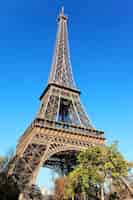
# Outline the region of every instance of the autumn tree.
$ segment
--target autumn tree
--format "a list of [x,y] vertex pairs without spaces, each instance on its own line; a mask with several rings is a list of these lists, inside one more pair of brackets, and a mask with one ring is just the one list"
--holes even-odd
[[63,200],[65,198],[64,194],[66,193],[64,192],[65,190],[66,177],[64,176],[65,177],[61,177],[55,180],[54,196],[54,200]]

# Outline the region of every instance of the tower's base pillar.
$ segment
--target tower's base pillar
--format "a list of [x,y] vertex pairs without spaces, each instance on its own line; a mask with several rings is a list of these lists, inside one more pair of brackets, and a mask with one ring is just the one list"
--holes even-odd
[[0,174],[0,200],[42,200],[44,199],[42,194],[41,191],[38,186],[35,185],[27,186],[24,188],[22,186],[20,190],[20,187],[14,180],[12,176],[8,177],[6,173],[7,172],[3,172],[1,173]]
[[18,200],[43,200],[44,199],[42,194],[41,193],[40,189],[36,186],[34,185],[30,186],[32,187],[28,187],[21,193],[20,194]]

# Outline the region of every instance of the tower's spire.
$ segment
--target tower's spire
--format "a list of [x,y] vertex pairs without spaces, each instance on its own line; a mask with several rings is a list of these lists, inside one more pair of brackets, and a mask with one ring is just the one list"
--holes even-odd
[[64,6],[62,6],[61,10],[61,14],[64,15]]
[[61,11],[58,18],[58,28],[56,42],[55,50],[53,60],[52,67],[49,79],[49,83],[54,83],[61,86],[71,88],[75,88],[75,84],[73,78],[71,66],[70,62],[69,49],[68,41],[67,22],[67,18],[64,13],[64,7],[62,7]]

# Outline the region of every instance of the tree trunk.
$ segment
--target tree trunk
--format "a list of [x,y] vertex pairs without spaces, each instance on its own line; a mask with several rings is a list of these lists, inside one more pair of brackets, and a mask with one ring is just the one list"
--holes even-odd
[[19,196],[19,200],[24,200],[24,199],[22,192]]
[[86,200],[86,193],[84,191],[83,196],[83,200]]
[[101,188],[101,200],[104,200],[104,188],[102,183]]
[[74,196],[76,195],[72,194],[72,200],[74,200]]

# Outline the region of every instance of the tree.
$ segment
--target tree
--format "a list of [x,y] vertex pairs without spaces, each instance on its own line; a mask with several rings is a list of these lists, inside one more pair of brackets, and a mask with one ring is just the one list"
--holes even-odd
[[1,157],[0,155],[0,168],[1,170],[7,161],[7,158],[5,157]]
[[65,177],[61,177],[55,180],[55,184],[54,195],[54,200],[63,200],[65,198],[64,193],[65,187],[66,177],[64,176]]
[[14,152],[13,148],[10,148],[4,157],[2,156],[0,156],[0,169],[3,169],[13,157],[14,153]]
[[78,160],[79,164],[75,169],[75,170],[70,173],[67,180],[66,191],[67,197],[71,197],[78,193],[83,196],[87,196],[90,200],[92,198],[96,199],[97,198],[104,199],[104,193],[103,188],[107,188],[107,181],[111,180],[110,183],[111,183],[110,190],[112,189],[114,185],[116,185],[120,186],[122,181],[121,178],[127,176],[128,170],[128,163],[124,158],[117,148],[117,144],[115,143],[109,146],[91,146],[83,151],[78,155]]

